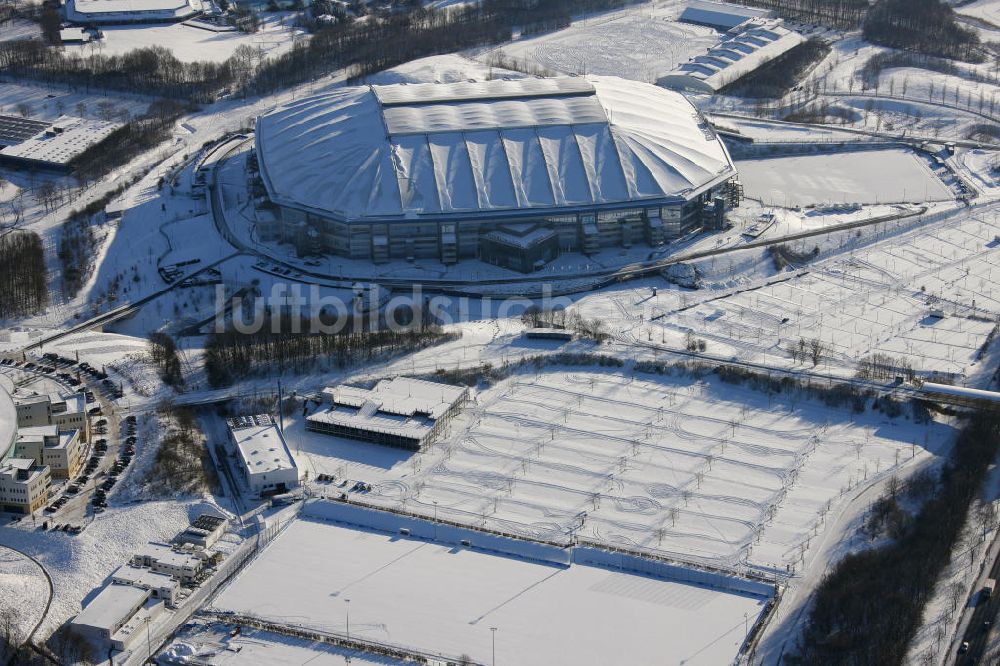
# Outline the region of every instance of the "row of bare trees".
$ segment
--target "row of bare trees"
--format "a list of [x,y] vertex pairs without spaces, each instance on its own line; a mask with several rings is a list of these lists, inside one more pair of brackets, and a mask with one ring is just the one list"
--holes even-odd
[[49,297],[46,279],[46,271],[44,250],[41,238],[34,232],[12,231],[0,237],[0,318],[22,317],[38,311],[47,305]]

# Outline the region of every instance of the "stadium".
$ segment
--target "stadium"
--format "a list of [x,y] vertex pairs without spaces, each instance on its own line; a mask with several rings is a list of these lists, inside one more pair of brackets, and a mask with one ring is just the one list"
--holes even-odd
[[738,203],[739,187],[733,162],[719,138],[683,95],[646,84],[610,77],[565,77],[440,84],[404,84],[344,88],[296,101],[257,118],[254,151],[248,163],[257,206],[273,212],[256,226],[260,240],[293,243],[301,255],[332,254],[382,263],[397,259],[436,259],[447,265],[469,257],[517,271],[531,273],[564,252],[597,253],[603,248],[660,245],[698,228],[722,226],[726,208]]

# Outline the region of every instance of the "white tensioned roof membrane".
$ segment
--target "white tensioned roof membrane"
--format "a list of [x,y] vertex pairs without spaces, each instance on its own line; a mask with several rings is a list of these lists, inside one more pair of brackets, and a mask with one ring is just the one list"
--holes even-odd
[[677,198],[736,172],[725,148],[682,95],[650,85],[611,77],[587,77],[448,84],[419,84],[344,88],[294,102],[258,119],[256,139],[264,178],[272,198],[279,204],[327,212],[348,220],[612,204]]

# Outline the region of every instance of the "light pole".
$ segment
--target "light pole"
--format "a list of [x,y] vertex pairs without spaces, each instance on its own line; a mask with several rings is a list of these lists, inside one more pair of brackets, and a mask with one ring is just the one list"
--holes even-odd
[[495,642],[496,632],[498,628],[494,626],[490,627],[492,638],[492,666],[495,666]]
[[438,502],[434,500],[434,529],[433,533],[435,543],[437,540],[437,512]]
[[349,609],[350,599],[346,597],[345,601],[346,607],[346,631],[348,642],[350,639],[350,622]]
[[748,628],[748,613],[744,612],[745,626],[745,641],[748,636],[749,633]]
[[151,658],[151,652],[150,629],[149,627],[151,618],[147,613],[143,619],[146,626],[147,634],[147,663]]

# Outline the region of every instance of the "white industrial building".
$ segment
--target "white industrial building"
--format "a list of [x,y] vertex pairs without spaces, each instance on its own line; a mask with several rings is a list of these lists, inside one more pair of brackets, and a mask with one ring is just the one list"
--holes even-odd
[[769,18],[774,14],[768,10],[759,9],[721,2],[715,2],[703,0],[693,0],[683,10],[678,20],[681,22],[713,28],[720,32],[726,32],[752,18]]
[[128,649],[138,637],[144,637],[147,622],[154,622],[165,609],[165,600],[154,598],[151,590],[129,584],[112,583],[106,586],[70,623],[73,631],[102,650],[112,649],[119,650]]
[[307,430],[412,450],[418,450],[446,425],[448,420],[466,402],[469,393],[468,388],[403,377],[398,377],[391,380],[381,380],[373,389],[345,386],[324,389],[323,394],[327,407],[307,417],[306,424]]
[[154,572],[171,576],[186,584],[194,583],[199,575],[207,565],[215,559],[215,552],[198,548],[158,543],[149,543],[139,552],[133,556],[132,565],[139,567],[145,567]]
[[164,600],[168,605],[174,605],[177,600],[177,594],[181,586],[180,581],[171,575],[154,571],[148,568],[137,566],[130,564],[124,564],[112,574],[112,584],[127,585],[150,591],[152,598]]
[[806,41],[804,36],[785,27],[780,19],[769,19],[754,18],[745,21],[724,34],[720,42],[705,54],[694,57],[657,81],[658,85],[682,91],[712,94]]
[[739,193],[732,183],[737,173],[723,143],[684,96],[646,83],[596,76],[432,84],[405,84],[341,88],[290,103],[258,118],[255,137],[256,160],[265,195],[257,204],[278,212],[276,224],[267,217],[265,236],[295,244],[301,254],[333,254],[380,263],[395,259],[435,259],[447,265],[469,257],[525,273],[538,269],[560,252],[598,253],[602,248],[660,244],[701,226],[715,227]]
[[285,493],[299,484],[299,472],[281,432],[267,414],[230,419],[228,423],[230,436],[235,446],[238,459],[237,471],[251,493],[258,496],[262,496]]
[[72,168],[71,161],[88,148],[102,140],[123,125],[119,122],[62,116],[28,138],[0,149],[0,164],[68,172]]
[[65,16],[68,21],[79,24],[100,25],[135,23],[159,23],[180,21],[200,15],[207,9],[208,3],[201,0],[67,0],[65,7]]
[[223,535],[228,527],[228,520],[219,516],[208,514],[202,514],[184,531],[175,538],[175,542],[182,544],[189,544],[203,548],[211,548]]

